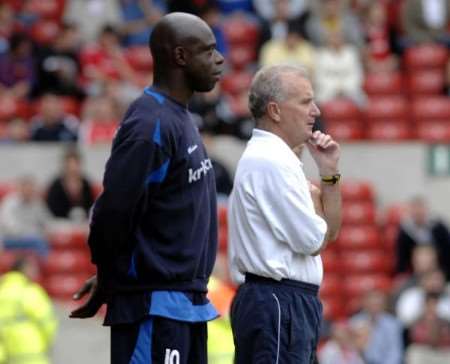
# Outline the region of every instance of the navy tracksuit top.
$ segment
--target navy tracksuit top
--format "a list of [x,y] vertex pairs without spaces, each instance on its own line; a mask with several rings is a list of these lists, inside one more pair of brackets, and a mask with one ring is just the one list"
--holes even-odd
[[103,182],[104,190],[94,205],[88,242],[91,250],[92,260],[98,269],[99,284],[110,293],[145,292],[156,290],[169,290],[199,292],[206,292],[208,279],[212,271],[217,249],[217,221],[215,180],[213,169],[197,129],[187,108],[152,88],[148,88],[128,109],[113,141],[111,156],[107,162]]

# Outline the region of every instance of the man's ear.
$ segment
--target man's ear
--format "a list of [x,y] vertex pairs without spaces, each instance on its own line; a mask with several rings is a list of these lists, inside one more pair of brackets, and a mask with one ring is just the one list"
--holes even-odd
[[181,46],[178,46],[174,48],[174,59],[176,64],[181,66],[185,66],[187,62],[187,57],[186,50],[185,48]]
[[275,102],[272,101],[267,104],[267,113],[270,119],[271,119],[276,122],[280,122],[281,120],[281,111],[278,104]]

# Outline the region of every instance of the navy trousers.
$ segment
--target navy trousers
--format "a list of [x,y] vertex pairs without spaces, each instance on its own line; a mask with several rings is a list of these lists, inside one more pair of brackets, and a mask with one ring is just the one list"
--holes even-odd
[[318,298],[318,286],[302,282],[287,280],[278,281],[253,275],[247,273],[246,281],[239,289],[232,304],[231,313],[231,322],[235,346],[235,364],[313,364],[319,337],[319,333],[322,314],[322,306]]
[[151,316],[139,323],[131,324],[115,325],[111,326],[111,364],[207,364],[207,322],[195,323],[183,322],[156,316]]

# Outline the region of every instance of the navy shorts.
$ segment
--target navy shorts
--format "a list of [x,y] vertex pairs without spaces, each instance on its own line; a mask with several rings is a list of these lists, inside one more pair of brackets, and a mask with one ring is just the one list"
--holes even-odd
[[235,346],[235,364],[314,364],[319,335],[322,313],[322,306],[318,297],[318,286],[306,283],[288,280],[279,281],[247,274],[246,281],[239,289],[232,304],[231,313],[231,322]]
[[140,322],[133,324],[124,324],[111,326],[111,364],[207,364],[207,322],[194,323],[178,321],[158,316],[151,316]]

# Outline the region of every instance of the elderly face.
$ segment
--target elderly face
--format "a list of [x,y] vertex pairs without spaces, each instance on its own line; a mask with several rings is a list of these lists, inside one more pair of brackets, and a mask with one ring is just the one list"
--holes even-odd
[[314,101],[314,95],[311,82],[307,79],[298,74],[292,73],[284,73],[281,76],[285,97],[283,101],[277,103],[279,108],[280,122],[280,127],[288,144],[292,147],[302,144],[312,137],[312,132],[316,117],[320,116],[320,112]]

